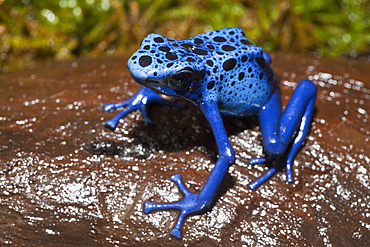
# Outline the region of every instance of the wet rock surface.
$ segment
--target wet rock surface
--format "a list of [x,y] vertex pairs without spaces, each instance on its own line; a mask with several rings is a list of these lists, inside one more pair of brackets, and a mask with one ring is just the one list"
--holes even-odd
[[[298,81],[305,78],[312,79],[319,89],[312,128],[308,140],[294,161],[294,183],[287,184],[283,170],[253,192],[246,186],[269,168],[265,165],[249,166],[249,158],[264,156],[259,128],[255,118],[246,119],[224,118],[226,129],[237,156],[236,164],[231,167],[218,193],[218,199],[213,208],[204,214],[187,217],[182,230],[183,239],[178,240],[169,235],[178,215],[179,211],[162,211],[143,214],[143,201],[162,202],[178,201],[182,197],[174,183],[169,180],[171,175],[179,172],[187,187],[193,192],[200,192],[217,158],[217,149],[208,123],[197,108],[190,104],[184,109],[153,106],[150,115],[156,124],[147,127],[138,111],[123,118],[114,132],[102,124],[115,115],[117,111],[103,113],[102,103],[123,101],[133,95],[140,88],[131,78],[125,64],[128,56],[108,56],[89,61],[64,62],[38,69],[0,74],[0,245],[37,246],[180,246],[184,245],[195,246],[368,246],[370,242],[370,153],[370,105],[370,63],[362,60],[321,59],[293,54],[273,54],[273,67],[282,77],[282,98],[285,106]],[[85,145],[93,142],[107,144],[114,152],[102,154],[96,146],[88,152]]]

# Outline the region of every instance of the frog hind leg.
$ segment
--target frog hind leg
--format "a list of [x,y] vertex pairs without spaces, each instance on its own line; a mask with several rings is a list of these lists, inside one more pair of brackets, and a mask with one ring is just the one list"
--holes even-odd
[[308,133],[313,113],[317,90],[316,86],[309,80],[302,80],[298,85],[291,98],[284,112],[282,110],[280,95],[279,89],[273,94],[269,101],[259,115],[259,119],[263,141],[264,148],[269,155],[265,158],[251,159],[249,163],[254,164],[265,162],[270,160],[274,160],[274,166],[267,172],[248,186],[253,190],[272,176],[276,171],[280,169],[283,164],[286,164],[287,182],[293,182],[292,169],[292,164],[295,156],[302,145]]
[[146,124],[150,124],[154,122],[149,118],[148,107],[153,103],[169,106],[184,108],[186,104],[176,102],[168,101],[163,98],[157,93],[150,89],[143,87],[141,87],[139,91],[133,96],[129,99],[123,102],[117,103],[105,103],[103,107],[105,112],[122,107],[127,107],[111,119],[105,122],[105,126],[111,129],[115,129],[117,124],[121,118],[125,116],[129,113],[135,110],[141,110],[145,123]]

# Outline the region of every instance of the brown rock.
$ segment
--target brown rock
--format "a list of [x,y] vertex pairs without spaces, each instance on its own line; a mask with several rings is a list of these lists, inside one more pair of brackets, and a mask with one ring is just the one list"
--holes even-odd
[[[175,211],[163,211],[143,214],[143,201],[166,202],[175,201],[181,198],[177,188],[169,179],[172,174],[179,173],[191,191],[198,192],[205,182],[217,157],[217,151],[210,128],[199,110],[191,104],[182,110],[167,107],[153,106],[151,115],[156,125],[146,127],[139,112],[131,113],[122,120],[115,131],[105,128],[102,123],[115,115],[117,111],[105,113],[101,110],[104,102],[118,102],[129,98],[140,88],[131,78],[126,66],[127,56],[110,56],[88,61],[64,62],[40,69],[19,71],[0,75],[0,245],[37,246],[140,246],[144,245],[155,246],[284,246],[288,245],[335,246],[368,246],[370,242],[370,208],[369,153],[370,127],[369,123],[370,75],[370,63],[360,60],[320,59],[299,55],[273,54],[273,67],[282,77],[282,94],[285,105],[298,81],[305,78],[312,79],[319,89],[312,129],[306,144],[296,157],[294,164],[295,183],[286,184],[284,170],[253,192],[246,186],[268,169],[265,165],[249,166],[249,158],[263,155],[259,129],[255,118],[245,120],[230,118],[224,118],[228,134],[237,155],[236,164],[231,167],[219,191],[219,198],[214,207],[206,213],[187,218],[182,229],[183,238],[179,241],[169,235],[179,213]],[[114,155],[92,154],[84,150],[84,144],[97,140],[109,140],[127,147],[145,143],[149,156],[144,159]]]

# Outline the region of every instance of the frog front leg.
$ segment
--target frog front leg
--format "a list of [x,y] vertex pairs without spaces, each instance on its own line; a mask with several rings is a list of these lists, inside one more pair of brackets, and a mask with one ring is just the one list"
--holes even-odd
[[176,237],[181,238],[180,230],[184,219],[187,215],[197,213],[203,210],[211,204],[222,181],[230,165],[232,165],[235,161],[235,155],[227,136],[219,110],[217,104],[214,102],[202,102],[199,106],[209,123],[211,127],[216,140],[219,154],[219,157],[204,186],[198,195],[187,190],[181,179],[179,174],[174,175],[170,178],[178,186],[184,197],[181,201],[170,203],[157,203],[145,202],[144,207],[144,212],[147,213],[153,210],[179,209],[181,212],[176,224],[170,234]]
[[117,103],[105,103],[103,108],[105,112],[122,107],[126,107],[124,110],[111,119],[105,122],[105,126],[106,126],[114,130],[116,126],[120,119],[127,115],[129,113],[135,110],[140,110],[144,118],[145,124],[149,124],[153,122],[149,117],[148,112],[148,108],[151,104],[155,103],[168,106],[172,106],[181,108],[185,108],[185,104],[181,103],[174,102],[168,101],[163,98],[156,92],[150,89],[145,87],[141,87],[139,91],[133,96],[129,99],[123,102]]
[[286,164],[287,182],[293,182],[292,170],[292,166],[294,158],[304,141],[307,135],[311,121],[313,113],[317,90],[316,86],[309,80],[302,80],[298,85],[293,94],[284,112],[282,110],[280,95],[280,90],[276,90],[268,102],[261,111],[259,117],[260,126],[263,139],[263,144],[266,151],[270,156],[263,158],[253,159],[249,160],[251,164],[256,164],[272,160],[275,160],[272,168],[258,179],[248,186],[253,190],[273,175],[282,165]]

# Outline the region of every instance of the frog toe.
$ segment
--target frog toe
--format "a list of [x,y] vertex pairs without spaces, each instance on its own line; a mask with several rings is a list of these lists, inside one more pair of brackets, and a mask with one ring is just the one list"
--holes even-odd
[[127,108],[125,109],[119,113],[114,117],[112,119],[108,120],[104,123],[105,126],[113,130],[117,127],[116,126],[120,119],[127,115],[130,112],[134,110],[130,108]]
[[119,120],[117,121],[113,119],[109,119],[111,120],[106,120],[108,121],[104,122],[104,126],[105,126],[110,129],[113,130],[115,129],[117,124]]
[[140,108],[140,110],[144,119],[145,125],[149,125],[154,124],[154,121],[150,119],[152,118],[149,117],[148,106],[149,105],[141,105]]
[[270,168],[267,172],[257,179],[251,183],[249,184],[249,188],[252,190],[254,190],[263,183],[267,180],[274,174],[275,174],[277,170],[275,167],[271,167],[273,168]]
[[118,104],[114,103],[104,103],[103,108],[104,112],[108,112],[109,111],[117,108],[116,105]]
[[294,157],[295,156],[291,157],[293,155],[289,154],[286,164],[286,179],[288,183],[292,183],[294,181],[292,171],[292,166]]
[[132,99],[128,99],[128,100],[122,102],[116,103],[104,103],[103,108],[104,112],[108,112],[108,111],[123,107],[126,107],[132,104]]
[[179,239],[181,238],[181,233],[180,229],[175,228],[171,231],[171,235]]
[[114,109],[114,103],[104,103],[103,108],[104,112],[107,112],[113,109]]
[[277,156],[273,155],[272,156],[268,156],[261,158],[251,158],[249,161],[250,164],[253,165],[259,164],[272,161],[273,160],[277,158]]

